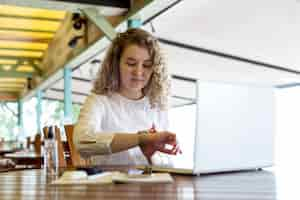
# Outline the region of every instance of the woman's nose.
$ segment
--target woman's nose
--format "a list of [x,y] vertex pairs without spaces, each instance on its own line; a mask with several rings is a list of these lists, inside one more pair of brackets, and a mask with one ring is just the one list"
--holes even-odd
[[144,71],[143,66],[137,65],[139,66],[135,67],[134,72],[134,74],[139,75],[143,74]]

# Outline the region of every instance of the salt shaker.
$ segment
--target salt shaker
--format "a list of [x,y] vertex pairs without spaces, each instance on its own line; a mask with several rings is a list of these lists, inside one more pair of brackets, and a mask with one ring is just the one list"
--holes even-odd
[[57,176],[58,174],[58,155],[57,140],[56,142],[54,131],[55,133],[55,128],[51,126],[48,129],[48,131],[47,138],[45,138],[44,143],[44,170],[46,175],[49,176]]

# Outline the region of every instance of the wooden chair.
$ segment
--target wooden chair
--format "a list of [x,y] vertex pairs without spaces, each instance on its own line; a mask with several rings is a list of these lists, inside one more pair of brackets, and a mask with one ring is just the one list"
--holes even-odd
[[91,160],[89,159],[83,159],[80,155],[75,146],[73,142],[73,135],[74,125],[66,125],[64,126],[67,139],[68,147],[69,145],[70,153],[71,163],[73,167],[81,167],[90,166],[91,164]]
[[33,141],[30,136],[26,137],[26,150],[31,152],[35,152],[35,153],[40,155],[41,153],[42,144],[41,135],[40,133],[37,133],[34,137]]

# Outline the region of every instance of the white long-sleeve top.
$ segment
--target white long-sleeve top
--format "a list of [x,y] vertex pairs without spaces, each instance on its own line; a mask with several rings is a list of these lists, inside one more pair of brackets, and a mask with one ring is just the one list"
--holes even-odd
[[168,122],[167,112],[156,109],[152,109],[150,106],[149,99],[145,97],[139,100],[131,100],[124,97],[117,93],[115,93],[110,96],[92,94],[88,96],[81,110],[78,122],[75,127],[73,137],[74,142],[81,155],[85,157],[99,155],[93,158],[94,164],[109,165],[140,165],[147,164],[147,161],[139,147],[132,148],[126,151],[112,154],[110,146],[115,133],[136,133],[142,130],[149,130],[154,123],[156,130],[167,130]]

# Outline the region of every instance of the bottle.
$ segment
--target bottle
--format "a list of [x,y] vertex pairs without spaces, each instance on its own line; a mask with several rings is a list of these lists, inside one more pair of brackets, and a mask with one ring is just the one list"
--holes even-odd
[[46,176],[54,176],[54,177],[58,175],[58,155],[57,142],[55,138],[55,127],[51,126],[48,129],[48,131],[47,138],[45,138],[44,143],[44,169]]

